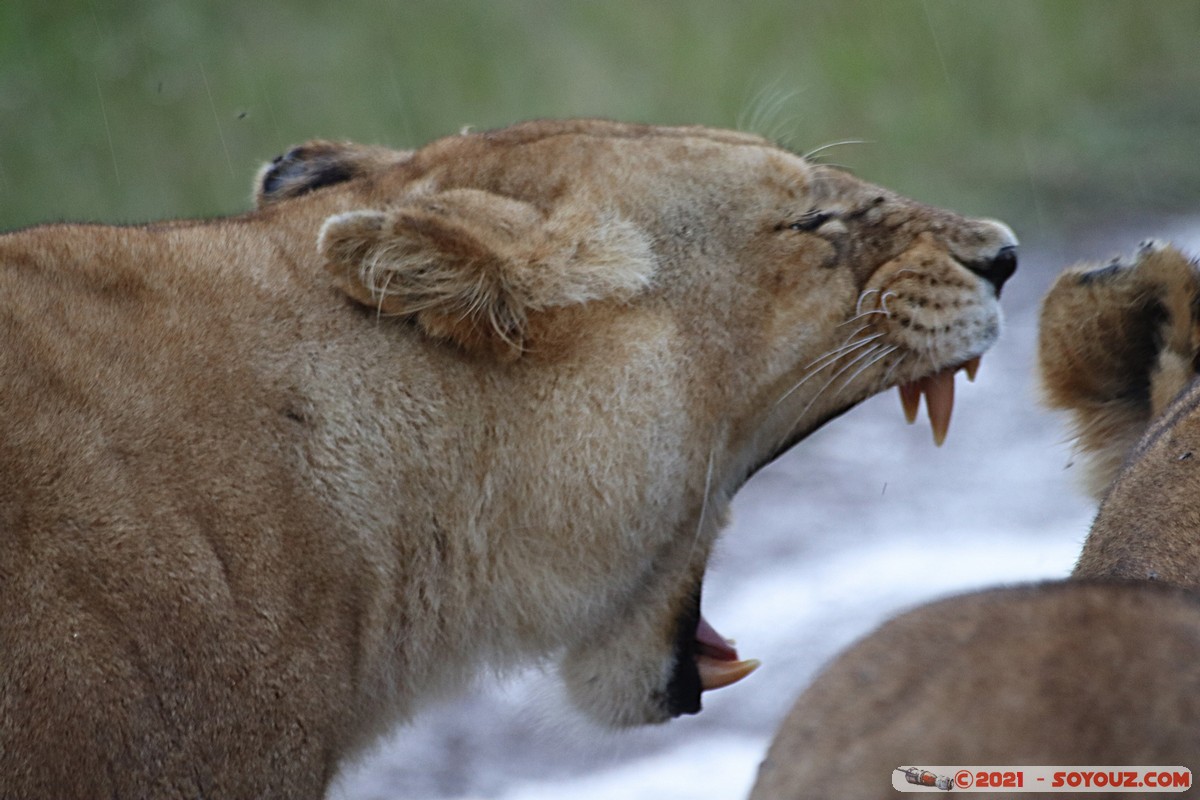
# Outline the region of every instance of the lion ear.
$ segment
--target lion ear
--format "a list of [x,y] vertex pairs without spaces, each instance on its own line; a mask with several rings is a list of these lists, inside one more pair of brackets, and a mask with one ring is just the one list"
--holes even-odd
[[1084,265],[1065,270],[1044,298],[1039,331],[1038,357],[1047,406],[1073,412],[1078,449],[1085,457],[1088,489],[1100,499],[1148,426],[1197,375],[1200,340],[1200,268],[1175,247],[1148,241],[1132,257],[1116,259],[1104,266]]
[[1162,317],[1155,339],[1159,354],[1150,376],[1151,414],[1157,416],[1194,377],[1200,369],[1200,268],[1174,246],[1154,240],[1142,243],[1137,256],[1140,261],[1138,268],[1148,286],[1147,293]]
[[411,157],[412,151],[399,151],[377,146],[319,140],[314,140],[293,148],[264,165],[256,176],[254,184],[255,207],[261,209],[280,201],[299,196],[324,187],[339,184],[360,176],[376,173],[402,163]]
[[565,209],[548,216],[530,204],[483,191],[462,189],[445,191],[388,211],[354,211],[327,218],[320,233],[319,250],[327,266],[349,297],[384,314],[410,316],[430,336],[452,341],[470,352],[493,354],[505,360],[518,357],[525,350],[531,316],[545,309],[602,300],[627,301],[651,283],[655,262],[646,236],[628,221]]

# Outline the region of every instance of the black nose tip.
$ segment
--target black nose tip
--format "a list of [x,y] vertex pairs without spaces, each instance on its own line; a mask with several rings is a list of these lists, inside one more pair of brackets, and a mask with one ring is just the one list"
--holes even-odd
[[969,269],[990,282],[994,286],[998,297],[1004,284],[1014,273],[1017,267],[1017,250],[1015,246],[1009,245],[1001,248],[994,257],[973,262],[968,265]]

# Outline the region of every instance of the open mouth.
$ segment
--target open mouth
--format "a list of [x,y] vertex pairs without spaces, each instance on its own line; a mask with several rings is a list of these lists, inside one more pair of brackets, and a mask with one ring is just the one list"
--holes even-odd
[[693,655],[699,673],[701,689],[706,691],[724,687],[732,684],[747,676],[760,666],[761,662],[756,659],[740,660],[733,642],[724,638],[701,616],[696,628]]
[[[978,356],[917,380],[897,385],[906,420],[911,424],[916,421],[923,396],[935,444],[941,446],[946,438],[953,409],[956,377],[958,372],[965,372],[969,382],[975,380],[982,358]],[[742,680],[757,669],[761,662],[756,659],[740,659],[734,642],[725,638],[701,615],[697,614],[690,653],[698,674],[700,691],[707,691],[725,687]],[[797,435],[797,440],[808,433],[804,432]],[[783,449],[790,447],[795,442],[790,442]],[[685,713],[693,712],[690,707]]]
[[698,586],[691,602],[681,618],[676,632],[675,647],[676,660],[673,674],[667,687],[666,701],[668,713],[672,716],[698,713],[701,709],[701,696],[703,692],[718,689],[736,683],[750,674],[761,664],[755,659],[740,660],[733,641],[725,639],[700,613],[700,592]]

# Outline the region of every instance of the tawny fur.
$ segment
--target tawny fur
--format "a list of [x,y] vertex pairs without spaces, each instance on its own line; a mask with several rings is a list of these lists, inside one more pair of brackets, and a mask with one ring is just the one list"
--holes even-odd
[[343,760],[435,695],[460,688],[479,669],[556,656],[573,700],[596,720],[615,725],[655,722],[700,708],[692,644],[706,559],[734,492],[753,470],[815,427],[877,391],[960,364],[992,345],[1000,326],[995,287],[972,269],[1015,243],[1007,229],[915,203],[741,133],[569,120],[443,139],[411,153],[318,142],[296,149],[260,173],[257,211],[228,219],[123,227],[50,225],[0,237],[0,787],[14,797],[318,797]]
[[[1123,386],[1123,398],[1111,404],[1122,408],[1111,416],[1120,420],[1106,449],[1102,441],[1090,438],[1083,447],[1100,451],[1108,462],[1119,465],[1104,488],[1100,507],[1074,573],[1078,577],[1106,577],[1155,580],[1196,589],[1200,588],[1200,477],[1196,464],[1200,456],[1200,387],[1196,377],[1200,339],[1200,267],[1172,247],[1151,243],[1117,269],[1105,272],[1095,281],[1094,310],[1089,312],[1068,285],[1046,300],[1047,316],[1105,317],[1087,345],[1068,336],[1049,338],[1043,329],[1043,351],[1087,347],[1091,352],[1127,350],[1137,358],[1113,363],[1094,356],[1078,371],[1089,380],[1105,379],[1115,388]],[[1064,405],[1084,405],[1080,399],[1064,394]],[[1129,348],[1127,341],[1140,337],[1144,340]],[[1136,286],[1136,301],[1130,299]]]
[[[824,800],[831,797],[879,800],[895,798],[894,769],[912,766],[1138,765],[1192,767],[1200,742],[1200,599],[1188,592],[1149,584],[1110,584],[1065,581],[1032,586],[998,589],[944,599],[893,619],[836,658],[803,693],[785,719],[763,763],[749,800]],[[1019,797],[1059,797],[1050,793],[1025,793]]]
[[1174,247],[1147,242],[1134,256],[1104,265],[1086,264],[1066,270],[1044,299],[1040,324],[1039,359],[1044,397],[1048,406],[1068,410],[1073,419],[1077,450],[1082,457],[1087,490],[1099,500],[1148,426],[1192,379],[1197,341],[1194,313],[1200,294],[1200,270]]

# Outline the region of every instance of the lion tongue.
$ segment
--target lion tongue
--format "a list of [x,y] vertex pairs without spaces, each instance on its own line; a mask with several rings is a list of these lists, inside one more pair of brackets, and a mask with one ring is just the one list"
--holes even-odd
[[725,639],[701,616],[695,633],[694,656],[699,674],[702,689],[707,691],[727,686],[740,680],[755,670],[761,664],[757,659],[738,660],[738,654],[731,642]]
[[941,447],[946,437],[954,402],[954,387],[955,375],[960,368],[967,373],[968,379],[973,381],[978,370],[980,362],[978,356],[960,365],[910,383],[901,384],[898,388],[905,417],[910,424],[915,422],[919,407],[921,395],[925,395],[926,405],[935,444]]

